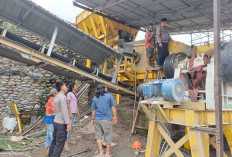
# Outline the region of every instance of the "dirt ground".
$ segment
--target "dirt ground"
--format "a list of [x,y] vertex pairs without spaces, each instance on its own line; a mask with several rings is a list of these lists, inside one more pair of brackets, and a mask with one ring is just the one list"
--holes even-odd
[[[72,156],[75,157],[93,157],[97,155],[97,147],[96,143],[94,139],[94,128],[91,123],[91,118],[86,118],[88,119],[85,119],[81,122],[76,123],[70,139],[70,143],[69,145],[71,149],[68,153],[64,150],[63,149],[62,156],[64,157],[68,157],[73,154],[84,151],[89,148],[92,151]],[[124,121],[123,118],[118,115],[118,122],[117,124],[113,126],[113,134],[112,143],[117,145],[112,147],[112,155],[115,157],[134,157],[135,155],[135,151],[130,148],[133,142],[137,140],[141,142],[143,147],[141,150],[145,150],[146,148],[146,134],[140,135],[136,134],[131,137],[130,141],[128,141],[129,135],[130,137],[131,126],[128,125],[128,122]],[[36,148],[30,151],[20,152],[10,152],[9,151],[10,155],[2,155],[0,152],[0,157],[12,157],[10,156],[16,157],[14,156],[21,157],[46,157],[45,146],[45,136],[41,136],[39,137],[34,139],[35,144],[33,146],[37,147]],[[215,157],[216,151],[211,149],[210,151],[210,155],[211,157]],[[191,156],[189,152],[183,151],[185,157],[189,157]],[[144,153],[138,156],[139,157],[144,157]],[[226,152],[229,157],[230,152],[227,150]],[[130,108],[122,108],[126,110],[132,109]],[[23,140],[24,144],[25,143],[29,140]],[[175,155],[172,155],[172,157],[175,157]]]
[[[96,143],[94,139],[94,129],[90,121],[90,118],[87,118],[80,126],[76,126],[73,131],[71,137],[69,147],[70,145],[71,151],[67,152],[63,149],[62,156],[68,156],[78,152],[81,152],[89,148],[91,151],[87,153],[85,153],[78,155],[73,156],[76,157],[92,157],[97,155],[97,147]],[[145,149],[146,139],[147,138],[139,135],[133,135],[129,143],[128,144],[128,140],[130,133],[131,128],[124,124],[122,120],[119,117],[119,121],[118,124],[114,125],[113,130],[113,137],[112,142],[117,145],[112,147],[112,155],[115,157],[132,157],[135,155],[135,151],[130,148],[133,141],[135,140],[139,140],[142,144],[144,146],[142,150]],[[45,149],[44,147],[45,143],[41,143],[40,146],[33,150],[29,152],[25,152],[21,155],[16,155],[19,157],[31,156],[32,157],[44,157],[46,156]],[[11,155],[9,155],[5,155],[1,157],[7,157]],[[141,154],[140,157],[145,155]]]

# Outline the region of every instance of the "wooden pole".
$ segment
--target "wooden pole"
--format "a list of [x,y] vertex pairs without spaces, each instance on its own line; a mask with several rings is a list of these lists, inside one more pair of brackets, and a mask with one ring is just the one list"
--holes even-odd
[[224,146],[223,139],[222,118],[222,101],[221,86],[222,82],[221,65],[221,61],[220,34],[221,15],[220,4],[220,0],[213,0],[214,20],[214,78],[215,76],[214,86],[215,92],[214,90],[215,104],[215,116],[217,133],[216,138],[216,153],[217,157],[223,157],[223,150]]

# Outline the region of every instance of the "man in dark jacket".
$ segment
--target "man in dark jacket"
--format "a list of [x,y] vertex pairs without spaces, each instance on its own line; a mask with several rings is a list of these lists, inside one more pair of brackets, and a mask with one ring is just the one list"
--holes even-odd
[[156,31],[157,39],[158,56],[157,65],[157,67],[162,67],[166,58],[169,54],[168,49],[168,43],[171,39],[171,38],[168,31],[167,23],[167,19],[166,18],[162,18],[164,19],[161,19],[161,25],[159,27],[158,26]]

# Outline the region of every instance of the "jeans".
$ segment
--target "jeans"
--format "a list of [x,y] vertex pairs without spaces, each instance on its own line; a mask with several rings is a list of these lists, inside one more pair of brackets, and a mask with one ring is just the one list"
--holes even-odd
[[72,128],[70,132],[68,132],[67,137],[67,142],[69,138],[70,138],[73,127],[74,122],[77,115],[77,113],[72,113],[72,118],[71,122]]
[[67,133],[66,128],[67,130],[67,124],[59,124],[54,122],[54,129],[53,136],[53,140],[51,144],[49,153],[49,157],[60,157],[61,154],[65,144],[66,138],[67,140]]
[[47,132],[46,139],[45,148],[47,148],[51,146],[51,141],[52,143],[53,137],[54,128],[53,124],[46,124]]

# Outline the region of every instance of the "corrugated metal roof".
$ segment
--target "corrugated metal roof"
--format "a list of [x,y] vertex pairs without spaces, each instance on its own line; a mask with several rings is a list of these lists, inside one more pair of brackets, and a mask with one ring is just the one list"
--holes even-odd
[[[107,14],[112,17],[118,18],[128,24],[133,24],[140,27],[147,27],[148,24],[152,22],[155,26],[160,24],[160,19],[164,17],[168,18],[169,27],[171,32],[189,32],[193,30],[199,30],[197,31],[207,30],[213,28],[213,0],[74,0],[74,3],[78,3],[94,9],[94,10],[103,12]],[[221,0],[222,20],[222,24],[224,28],[229,27],[231,28],[232,20],[232,14],[231,7],[232,9],[232,4],[231,0]]]
[[64,47],[73,52],[75,52],[87,58],[88,58],[97,63],[101,63],[105,60],[109,58],[116,58],[122,55],[118,53],[111,48],[93,37],[90,36],[81,30],[77,28],[73,25],[68,23],[47,11],[41,7],[30,1],[26,0],[0,0],[0,16],[8,21],[12,23],[20,26],[36,34],[41,36],[47,40],[51,40],[54,30],[55,26],[58,26],[59,30],[55,42],[56,44]]

